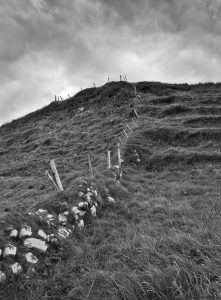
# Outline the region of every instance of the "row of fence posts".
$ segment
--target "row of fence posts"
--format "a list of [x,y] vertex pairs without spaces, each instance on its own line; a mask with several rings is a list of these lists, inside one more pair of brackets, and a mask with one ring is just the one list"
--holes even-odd
[[[63,96],[59,96],[55,95],[55,101],[62,101],[65,100],[61,97]],[[125,75],[121,76],[123,75],[120,75],[120,81],[126,81],[127,83],[127,76]],[[96,84],[94,83],[93,82],[93,87],[97,88],[96,87]],[[110,83],[110,79],[108,76],[108,83]],[[70,94],[68,94],[68,97],[71,98]],[[81,86],[81,90],[82,92],[82,88]]]
[[[45,172],[45,176],[46,174],[52,182],[56,189],[60,191],[64,191],[58,172],[56,167],[54,159],[53,158],[50,162],[50,167],[53,175],[51,176],[47,169]],[[119,137],[119,143],[117,143],[117,152],[118,164],[120,168],[122,162],[121,155],[120,146],[121,140]],[[90,155],[88,153],[88,162],[92,180],[94,180],[94,176],[92,166]],[[107,152],[107,168],[110,169],[111,169],[111,152],[109,149]],[[135,83],[132,83],[133,89],[134,87],[135,98],[138,103],[139,100],[139,95],[137,95],[137,92]],[[129,136],[125,129],[123,129],[123,132],[126,138],[130,137]],[[126,123],[126,127],[130,130],[128,131],[133,132],[132,128],[127,124]],[[137,118],[139,118],[139,116],[135,108],[134,109],[134,113]],[[137,125],[132,117],[132,122],[135,127]],[[56,95],[55,97],[55,102],[56,100]]]

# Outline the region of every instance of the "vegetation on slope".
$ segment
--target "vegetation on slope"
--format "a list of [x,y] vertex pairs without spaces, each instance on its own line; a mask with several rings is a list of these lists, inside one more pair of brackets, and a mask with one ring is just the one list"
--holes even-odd
[[[137,91],[141,97],[137,105],[139,117],[128,139],[123,138],[122,131],[131,120],[130,115],[134,95],[132,85],[125,82],[112,82],[101,87],[84,90],[72,98],[61,102],[53,102],[48,106],[0,128],[0,182],[1,204],[0,211],[2,223],[16,212],[18,218],[26,209],[61,199],[73,199],[78,181],[89,177],[87,154],[91,155],[97,185],[102,195],[107,189],[116,200],[114,207],[104,207],[96,220],[69,242],[69,251],[67,256],[50,267],[49,275],[40,270],[33,278],[25,279],[16,278],[1,287],[0,299],[190,299],[212,299],[221,297],[221,281],[220,274],[221,244],[220,227],[221,223],[220,204],[221,155],[220,150],[221,84],[177,85],[146,82],[137,83]],[[119,136],[122,140],[124,159],[122,184],[116,184],[106,169],[106,152],[110,147],[114,164],[118,161],[115,152]],[[43,174],[51,158],[55,159],[65,191],[64,193],[57,193],[48,179]],[[131,153],[135,148],[142,161],[137,165],[131,158]]]

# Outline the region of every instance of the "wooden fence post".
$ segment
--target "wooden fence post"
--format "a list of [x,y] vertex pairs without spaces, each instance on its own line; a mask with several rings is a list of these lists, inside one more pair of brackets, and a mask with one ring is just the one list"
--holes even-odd
[[120,149],[120,145],[118,142],[117,146],[118,160],[118,165],[121,166],[121,156]]
[[129,125],[126,125],[131,132],[132,132],[132,130]]
[[108,150],[108,169],[112,168],[111,167],[110,153],[110,150]]
[[45,176],[46,174],[52,182],[56,188],[58,191],[59,189],[57,185],[50,174],[49,173],[47,169],[45,172]]
[[124,129],[123,130],[123,131],[126,137],[128,138],[128,135]]
[[56,181],[58,187],[60,191],[63,191],[64,190],[62,184],[57,170],[56,167],[54,160],[51,160],[50,162],[50,166],[53,174],[54,174]]
[[93,173],[91,161],[89,153],[88,155],[89,169],[90,169],[92,180],[94,178]]
[[139,116],[134,107],[134,112],[137,117],[138,119],[139,117]]
[[55,103],[57,99],[56,96],[55,94],[55,96]]

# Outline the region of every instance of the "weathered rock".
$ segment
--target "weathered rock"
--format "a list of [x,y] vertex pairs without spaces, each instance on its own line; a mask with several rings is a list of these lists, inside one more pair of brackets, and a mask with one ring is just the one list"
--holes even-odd
[[41,239],[32,238],[28,238],[24,240],[24,245],[29,248],[34,248],[42,252],[46,252],[46,251],[48,247],[48,245],[46,245],[45,241],[39,240]]
[[48,225],[48,226],[55,225],[54,221],[55,223],[55,216],[51,214],[48,214],[44,217],[40,219]]
[[86,194],[86,200],[90,203],[92,201],[91,196],[92,195]]
[[88,208],[88,203],[86,202],[82,202],[78,203],[78,208],[82,210],[87,210]]
[[116,202],[115,199],[109,196],[107,198],[108,203],[115,203]]
[[23,225],[21,229],[20,230],[19,234],[19,238],[23,238],[28,236],[32,236],[32,231],[31,227],[27,225]]
[[[84,216],[86,213],[86,211],[80,210],[79,211],[78,207],[74,206],[76,207],[72,207],[72,209],[71,209],[75,215],[75,216],[79,215],[80,216]],[[74,219],[77,220],[78,220],[78,216],[77,218]]]
[[2,254],[2,249],[0,249],[0,257]]
[[3,255],[3,257],[11,256],[15,256],[17,251],[17,247],[11,244],[8,244],[4,250]]
[[22,272],[22,266],[17,262],[14,263],[14,264],[10,266],[11,269],[14,274],[18,274]]
[[79,209],[77,208],[79,207],[75,206],[71,208],[71,209],[74,214],[78,214]]
[[38,236],[39,236],[44,239],[46,240],[47,238],[47,234],[41,229],[39,229],[38,232]]
[[84,196],[84,193],[80,191],[79,193],[78,191],[78,195],[80,198]]
[[63,214],[59,214],[58,216],[58,220],[61,225],[66,225],[67,223],[67,217]]
[[49,222],[50,220],[50,222],[53,221],[54,221],[54,216],[51,214],[47,214],[47,216],[46,216]]
[[63,214],[63,215],[68,216],[69,215],[69,211],[65,211]]
[[63,227],[60,227],[58,230],[58,234],[61,235],[62,235],[66,238],[68,238],[70,234],[70,231],[67,229]]
[[79,214],[80,217],[84,216],[86,213],[86,211],[84,210],[79,210],[78,214]]
[[90,209],[91,213],[92,216],[96,216],[96,208],[94,204]]
[[46,215],[45,216],[48,214],[48,211],[43,209],[38,209],[38,212],[37,210],[36,215],[40,215],[38,216],[42,215]]
[[32,264],[36,264],[38,261],[38,259],[33,253],[29,252],[25,254],[25,257],[27,262]]
[[49,242],[53,244],[58,244],[59,240],[58,242],[58,237],[54,234],[50,234],[47,239],[48,241]]
[[12,238],[16,238],[18,235],[18,230],[14,229],[12,229],[9,236]]
[[84,228],[84,220],[82,218],[78,223],[78,228],[80,229]]
[[6,274],[4,272],[0,271],[0,283],[5,281],[6,279]]

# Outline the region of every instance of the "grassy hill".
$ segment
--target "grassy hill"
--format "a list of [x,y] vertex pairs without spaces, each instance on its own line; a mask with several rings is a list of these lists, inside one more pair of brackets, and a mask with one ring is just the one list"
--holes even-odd
[[[97,218],[82,231],[69,241],[69,252],[54,264],[45,261],[45,268],[37,272],[33,278],[14,278],[6,284],[1,284],[0,299],[131,299],[221,299],[221,183],[221,84],[201,84],[197,85],[177,84],[166,84],[155,82],[140,82],[135,85],[140,98],[135,107],[140,117],[133,125],[131,113],[134,101],[134,91],[132,85],[126,82],[111,82],[101,87],[87,89],[64,101],[51,103],[47,106],[24,117],[0,127],[0,223],[5,224],[13,217],[19,219],[28,209],[65,199],[72,200],[75,196],[77,184],[83,179],[90,180],[87,154],[90,154],[97,187],[101,194],[108,190],[117,202],[112,206],[104,206]],[[116,183],[107,169],[107,150],[111,149],[112,163],[117,164],[117,145],[120,137],[123,156],[123,177],[120,184]],[[55,160],[65,192],[57,192],[45,173],[51,159]],[[138,154],[141,162],[136,162],[133,157],[134,149]],[[127,130],[129,137],[125,137],[123,129]],[[132,133],[127,129],[128,124],[132,129]]]

